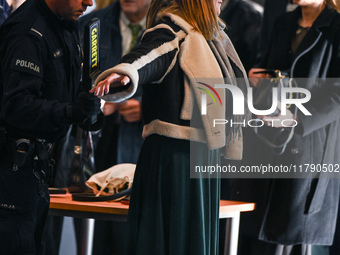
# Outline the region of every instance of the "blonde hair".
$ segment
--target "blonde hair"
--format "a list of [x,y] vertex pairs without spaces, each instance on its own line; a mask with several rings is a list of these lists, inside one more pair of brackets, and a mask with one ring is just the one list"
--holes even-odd
[[154,25],[156,21],[160,19],[166,13],[170,13],[175,14],[180,16],[194,28],[194,30],[200,32],[208,40],[213,38],[214,31],[219,32],[218,17],[214,8],[213,0],[152,0],[149,10],[148,15],[147,22],[147,26],[150,27]]
[[325,0],[325,3],[332,7],[334,9],[338,11],[339,12],[340,12],[340,8],[339,4],[340,6],[340,1],[334,0]]

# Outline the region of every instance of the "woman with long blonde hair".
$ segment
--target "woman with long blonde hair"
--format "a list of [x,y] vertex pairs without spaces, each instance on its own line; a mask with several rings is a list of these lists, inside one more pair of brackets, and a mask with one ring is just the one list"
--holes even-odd
[[216,255],[218,251],[219,191],[219,176],[194,172],[196,167],[220,165],[220,153],[229,158],[240,159],[242,154],[242,135],[240,129],[229,130],[224,127],[214,127],[211,120],[226,117],[225,89],[216,89],[221,105],[216,106],[208,97],[206,106],[207,114],[203,114],[199,111],[204,93],[200,88],[200,79],[204,79],[205,85],[213,87],[216,83],[223,84],[225,78],[231,80],[236,86],[236,77],[247,77],[244,69],[229,39],[223,31],[225,25],[218,18],[222,0],[153,0],[148,15],[148,29],[145,33],[140,46],[124,57],[119,65],[103,72],[96,81],[95,86],[91,91],[105,100],[117,102],[131,96],[138,86],[143,86],[143,95],[142,102],[144,125],[143,136],[145,140],[138,161],[134,181],[129,214],[129,254],[168,255]]

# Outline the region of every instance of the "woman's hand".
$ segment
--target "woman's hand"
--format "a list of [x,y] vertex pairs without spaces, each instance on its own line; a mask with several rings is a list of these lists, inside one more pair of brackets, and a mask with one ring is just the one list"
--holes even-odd
[[270,78],[270,76],[269,74],[261,73],[255,73],[257,72],[264,71],[267,69],[261,68],[253,68],[249,70],[248,76],[250,81],[254,87],[258,87],[262,79],[266,78]]
[[[124,86],[128,84],[130,82],[130,78],[127,76],[115,73],[110,74],[107,78],[101,81],[95,86],[90,90],[90,93],[95,93],[96,96],[104,96],[104,94],[108,94],[110,90],[110,87],[116,87],[122,85]],[[118,82],[120,85],[117,85]]]
[[299,119],[297,115],[295,121],[294,118],[294,114],[288,109],[286,109],[286,114],[284,115],[280,114],[282,113],[280,107],[278,107],[280,110],[279,114],[276,116],[256,116],[259,118],[267,125],[271,127],[280,128],[285,127],[289,127],[296,126],[298,122],[299,124]]

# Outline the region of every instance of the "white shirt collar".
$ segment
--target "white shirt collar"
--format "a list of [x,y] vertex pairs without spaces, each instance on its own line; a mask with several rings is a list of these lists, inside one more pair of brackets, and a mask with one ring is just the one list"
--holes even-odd
[[[122,28],[125,30],[126,29],[128,29],[128,25],[131,23],[128,19],[124,13],[124,12],[121,11],[120,14],[120,25],[121,31],[123,31]],[[139,22],[137,23],[140,24],[142,27],[144,31],[146,28],[146,16]]]
[[[120,30],[122,38],[122,55],[124,55],[129,52],[130,43],[132,38],[132,34],[130,29],[128,27],[129,24],[131,23],[123,12],[121,10],[120,14],[120,18],[119,22],[120,26]],[[137,24],[139,24],[143,27],[143,32],[146,28],[146,17],[145,17]],[[141,34],[142,32],[142,31],[140,32]]]

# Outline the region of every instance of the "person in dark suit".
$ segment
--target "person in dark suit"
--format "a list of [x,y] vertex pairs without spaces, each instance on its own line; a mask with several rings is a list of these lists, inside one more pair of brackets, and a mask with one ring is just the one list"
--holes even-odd
[[18,8],[25,0],[0,0],[0,25],[6,20],[8,16]]
[[[141,135],[142,133],[141,108],[141,98],[142,88],[138,88],[138,91],[134,97],[119,104],[110,103],[106,103],[104,107],[104,113],[106,116],[106,123],[99,136],[95,152],[96,165],[97,171],[102,171],[118,163],[136,163],[143,140]],[[102,71],[119,63],[120,58],[131,50],[140,40],[142,34],[145,29],[146,14],[151,0],[139,0],[132,4],[124,0],[120,0],[105,8],[86,15],[80,19],[81,33],[82,33],[87,22],[95,17],[99,18],[101,22],[100,53],[100,64]],[[131,29],[133,24],[138,30],[134,36]]]
[[11,9],[8,4],[6,0],[1,0],[0,3],[0,25],[6,20],[11,11]]
[[[137,93],[131,98],[120,103],[105,103],[103,111],[105,118],[105,124],[99,134],[94,135],[95,143],[95,159],[97,172],[104,170],[116,164],[125,163],[137,163],[138,156],[143,142],[142,133],[143,125],[141,111],[141,105],[142,87],[139,87]],[[87,22],[95,17],[100,18],[100,64],[101,70],[105,70],[119,63],[121,57],[127,53],[138,44],[143,33],[146,27],[146,16],[151,0],[138,0],[133,2],[124,0],[119,0],[109,6],[109,7],[92,12],[80,19],[80,32],[82,33]],[[108,254],[124,254],[126,240],[125,236],[126,228],[126,223],[122,222],[97,221],[95,224],[95,230],[93,254],[103,255]]]
[[257,64],[258,60],[257,58],[259,49],[260,35],[263,13],[263,7],[260,5],[250,0],[225,0],[221,8],[221,14],[218,16],[221,18],[227,23],[227,27],[226,32],[230,38],[247,72],[248,71]]

